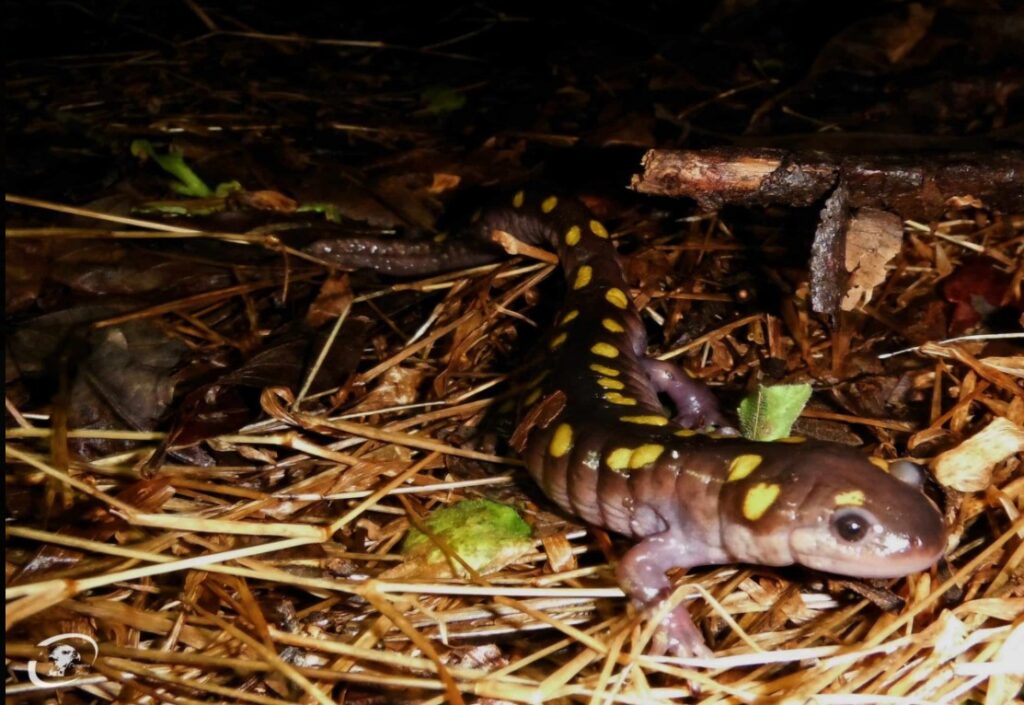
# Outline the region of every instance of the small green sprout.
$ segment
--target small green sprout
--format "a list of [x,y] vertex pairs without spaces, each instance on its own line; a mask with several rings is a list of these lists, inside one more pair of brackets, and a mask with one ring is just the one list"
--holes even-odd
[[[207,198],[216,194],[203,181],[186,163],[182,154],[174,152],[159,154],[148,140],[141,139],[132,141],[130,149],[133,155],[140,158],[150,158],[178,181],[171,182],[171,189],[181,195],[193,198]],[[222,184],[217,190],[226,185]]]

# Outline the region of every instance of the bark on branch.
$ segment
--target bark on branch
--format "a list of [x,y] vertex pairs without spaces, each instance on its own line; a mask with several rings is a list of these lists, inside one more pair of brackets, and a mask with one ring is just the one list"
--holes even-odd
[[850,208],[873,207],[893,212],[904,218],[936,219],[967,196],[981,201],[987,207],[1006,212],[1024,211],[1024,151],[1005,151],[939,154],[840,156],[824,152],[794,152],[777,149],[751,149],[727,147],[695,151],[651,150],[643,157],[643,172],[632,178],[632,189],[652,195],[695,198],[703,209],[714,210],[725,204],[808,206],[824,198],[841,180],[846,186]]

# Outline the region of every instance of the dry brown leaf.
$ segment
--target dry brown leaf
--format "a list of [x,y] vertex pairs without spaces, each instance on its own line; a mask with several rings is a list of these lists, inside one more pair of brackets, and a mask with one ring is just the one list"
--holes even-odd
[[257,210],[284,213],[294,213],[298,207],[298,203],[293,199],[273,190],[257,190],[259,191],[240,192],[237,197],[241,203],[250,208]]
[[846,233],[845,268],[850,274],[847,290],[841,302],[841,309],[848,311],[853,310],[863,303],[870,301],[873,289],[885,281],[886,275],[886,265],[900,252],[903,236],[901,219],[896,214],[873,208],[861,208],[850,221]]
[[363,413],[376,410],[411,404],[418,401],[418,390],[426,372],[423,370],[396,365],[386,371],[377,385],[351,409],[349,413]]
[[984,208],[984,204],[982,200],[970,194],[954,196],[947,199],[946,204],[952,209],[958,209],[970,207],[973,208]]
[[955,448],[939,455],[934,461],[933,468],[937,480],[943,485],[964,492],[982,491],[989,486],[994,467],[1014,454],[1024,452],[1024,429],[1005,419],[997,418],[984,429]]
[[353,297],[347,272],[329,276],[324,282],[315,300],[310,306],[306,318],[306,323],[312,328],[317,329],[343,313],[350,306]]
[[926,37],[935,15],[936,10],[932,8],[926,8],[918,3],[912,3],[908,8],[908,15],[905,22],[890,27],[881,37],[888,60],[894,64],[899,62],[904,58]]

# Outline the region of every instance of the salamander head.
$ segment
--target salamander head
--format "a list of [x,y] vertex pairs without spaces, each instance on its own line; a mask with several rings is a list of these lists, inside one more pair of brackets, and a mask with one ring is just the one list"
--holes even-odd
[[[920,491],[920,476],[909,463],[894,464],[892,475],[853,450],[824,444],[812,448],[809,444],[796,452],[764,454],[757,468],[723,485],[723,544],[739,560],[774,564],[795,563],[838,574],[869,578],[898,577],[925,570],[937,561],[947,544],[942,518],[936,506]],[[772,560],[758,560],[759,551]]]

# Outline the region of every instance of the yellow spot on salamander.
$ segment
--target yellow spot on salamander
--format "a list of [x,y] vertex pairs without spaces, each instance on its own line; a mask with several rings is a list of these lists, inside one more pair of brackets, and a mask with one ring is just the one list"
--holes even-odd
[[608,343],[600,342],[591,347],[591,352],[602,357],[611,359],[616,358],[619,354],[618,349]]
[[609,402],[618,405],[633,406],[637,404],[637,400],[631,397],[624,396],[618,392],[608,392],[604,394],[604,399]]
[[555,350],[565,343],[567,338],[567,334],[563,332],[556,336],[549,344],[549,350]]
[[779,438],[774,441],[778,443],[797,444],[806,442],[807,438],[800,436],[789,436],[785,437]]
[[523,402],[524,406],[531,406],[540,398],[542,391],[539,387],[530,392],[530,394],[525,398]]
[[780,493],[780,485],[761,482],[749,489],[744,499],[742,509],[744,517],[750,521],[755,521],[761,518],[776,500]]
[[620,309],[626,309],[628,305],[628,300],[625,294],[621,289],[615,288],[611,288],[606,292],[605,297],[608,302]]
[[834,498],[836,506],[863,506],[865,502],[865,496],[862,490],[850,490],[850,491],[839,493]]
[[887,461],[882,458],[878,457],[869,457],[868,460],[874,465],[885,472],[889,472],[889,466]]
[[584,265],[579,268],[573,287],[574,289],[578,290],[585,287],[590,283],[592,276],[592,268],[588,265]]
[[620,422],[658,426],[665,426],[670,422],[666,417],[655,415],[640,415],[638,416],[624,416],[620,418]]
[[630,469],[637,469],[649,464],[656,462],[665,449],[663,445],[657,444],[644,444],[635,449],[630,458],[629,465]]
[[601,377],[597,379],[597,384],[601,387],[605,389],[621,390],[625,387],[624,383],[618,380],[610,378]]
[[479,210],[474,211],[470,218],[470,222],[473,223],[477,222],[480,218],[482,214],[482,209],[477,209]]
[[525,199],[525,195],[524,191],[520,190],[515,193],[513,197],[512,203],[515,208],[520,208],[524,203]]
[[740,455],[733,459],[729,466],[727,478],[727,482],[731,482],[743,479],[750,475],[761,463],[763,459],[762,456],[755,454]]
[[617,448],[609,453],[606,459],[606,463],[611,470],[621,471],[628,467],[633,451],[631,448]]
[[581,238],[581,231],[578,225],[572,225],[566,233],[565,237],[565,241],[568,246],[574,246],[578,244]]
[[590,230],[595,236],[603,238],[608,238],[609,234],[603,224],[596,220],[591,220],[589,223]]
[[573,309],[564,315],[561,320],[560,325],[565,325],[574,320],[578,317],[580,311]]
[[433,242],[438,243],[444,242],[448,236],[448,232],[441,232],[433,237]]
[[602,319],[602,326],[610,332],[615,333],[620,333],[624,331],[623,326],[613,319],[609,318]]
[[595,363],[589,366],[590,369],[602,375],[610,377],[616,377],[620,374],[619,370]]
[[680,429],[672,433],[673,435],[678,437],[685,438],[696,436],[698,432],[692,429]]
[[556,196],[550,196],[544,200],[541,205],[541,209],[543,213],[549,213],[558,205],[558,200]]
[[565,456],[573,446],[573,431],[571,426],[566,423],[562,423],[556,428],[549,445],[549,452],[551,456],[558,458]]

